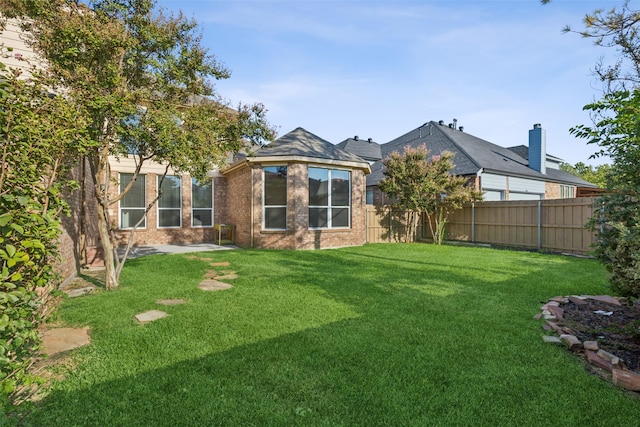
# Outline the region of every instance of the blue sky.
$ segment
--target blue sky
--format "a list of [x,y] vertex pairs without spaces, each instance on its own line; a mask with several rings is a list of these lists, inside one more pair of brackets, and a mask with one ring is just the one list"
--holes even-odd
[[414,1],[355,0],[351,1],[306,0],[290,1],[251,0],[226,1],[204,0],[160,0],[158,5],[172,11],[181,11],[200,22],[204,46],[232,71],[231,79],[216,82],[217,91],[234,104],[260,102],[268,108],[268,120],[277,127],[279,136],[300,126],[335,144],[355,135],[385,143],[431,120],[451,122],[455,117],[468,133],[505,147],[528,143],[528,131],[534,123],[541,123],[547,134],[547,152],[573,164],[580,162],[599,164],[604,160],[588,160],[595,148],[569,135],[569,127],[590,123],[589,115],[581,107],[601,96],[601,87],[590,72],[600,57],[615,58],[615,50],[600,48],[575,34],[563,34],[561,30],[567,24],[578,30],[585,14],[599,8],[610,9],[623,1],[555,0],[543,7],[538,0]]

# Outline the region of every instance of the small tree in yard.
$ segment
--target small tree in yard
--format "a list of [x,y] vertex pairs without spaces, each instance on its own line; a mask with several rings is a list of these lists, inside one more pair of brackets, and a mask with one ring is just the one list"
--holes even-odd
[[[109,210],[132,188],[144,164],[152,161],[161,163],[177,172],[186,172],[199,179],[205,179],[206,171],[223,162],[231,152],[239,150],[247,140],[258,144],[273,137],[273,132],[265,121],[265,109],[260,105],[240,106],[234,111],[216,94],[211,80],[229,78],[229,71],[202,47],[195,22],[179,14],[175,16],[156,10],[154,0],[96,0],[83,3],[73,0],[7,0],[0,3],[0,12],[6,16],[24,18],[23,26],[31,36],[29,43],[47,62],[51,72],[64,89],[67,100],[77,107],[78,113],[86,112],[88,139],[87,155],[95,184],[94,194],[99,210],[98,228],[106,265],[106,288],[118,287],[120,273],[133,240],[130,237],[124,257],[118,255],[117,240]],[[116,183],[111,176],[110,156],[134,158],[136,167],[131,180],[119,194],[111,190]]]
[[481,199],[481,194],[468,185],[465,178],[451,174],[454,154],[450,152],[444,152],[440,155],[429,158],[429,152],[424,144],[416,148],[406,147],[404,153],[393,152],[383,162],[385,168],[384,177],[379,184],[379,188],[397,201],[396,206],[407,211],[409,215],[406,236],[407,241],[413,232],[418,214],[425,213],[434,243],[441,244],[445,237],[446,226],[451,213],[461,208],[464,204]]

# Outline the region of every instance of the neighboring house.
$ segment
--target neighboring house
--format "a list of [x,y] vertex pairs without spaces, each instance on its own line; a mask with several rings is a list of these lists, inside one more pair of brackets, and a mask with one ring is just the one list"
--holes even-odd
[[[432,156],[436,156],[447,150],[454,153],[452,173],[469,178],[470,184],[483,193],[485,201],[504,200],[533,200],[575,197],[577,189],[583,187],[592,188],[596,186],[558,168],[562,160],[546,153],[546,134],[539,124],[535,124],[529,132],[529,146],[520,146],[509,148],[502,147],[464,132],[462,127],[458,128],[456,124],[445,125],[443,121],[431,121],[381,146],[383,158],[394,151],[402,153],[405,147],[417,147],[424,144]],[[384,176],[382,161],[372,164],[372,173],[367,178],[367,190],[373,192],[374,204],[378,205],[386,203],[386,196],[377,188],[377,184]]]

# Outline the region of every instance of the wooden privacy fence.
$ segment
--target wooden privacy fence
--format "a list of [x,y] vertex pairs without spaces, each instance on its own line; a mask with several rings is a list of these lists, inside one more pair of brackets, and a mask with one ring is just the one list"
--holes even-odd
[[[584,227],[593,214],[597,198],[593,197],[580,198],[533,201],[515,201],[483,202],[465,207],[453,214],[447,227],[447,240],[472,242],[576,254],[588,254],[595,235]],[[371,243],[390,241],[394,242],[405,241],[406,213],[389,207],[377,207],[368,205],[367,210],[367,241]],[[429,228],[423,217],[408,240],[413,241],[430,238]]]

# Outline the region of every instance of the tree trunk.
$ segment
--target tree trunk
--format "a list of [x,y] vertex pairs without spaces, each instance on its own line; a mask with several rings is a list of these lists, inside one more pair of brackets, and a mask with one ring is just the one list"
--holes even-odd
[[109,229],[110,225],[106,219],[105,212],[102,211],[107,208],[103,206],[99,206],[98,228],[101,240],[106,275],[105,280],[105,287],[109,290],[117,288],[119,285],[118,275],[116,273],[116,262],[114,248],[113,244],[110,238]]

